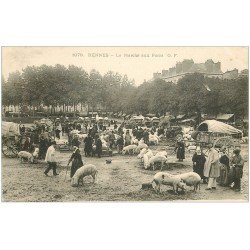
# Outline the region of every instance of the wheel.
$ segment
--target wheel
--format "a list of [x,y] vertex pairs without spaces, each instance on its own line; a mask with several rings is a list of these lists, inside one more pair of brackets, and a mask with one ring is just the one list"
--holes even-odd
[[2,149],[2,151],[5,156],[9,158],[13,158],[17,157],[18,153],[18,152],[17,148],[13,145],[9,146],[10,145],[3,144]]

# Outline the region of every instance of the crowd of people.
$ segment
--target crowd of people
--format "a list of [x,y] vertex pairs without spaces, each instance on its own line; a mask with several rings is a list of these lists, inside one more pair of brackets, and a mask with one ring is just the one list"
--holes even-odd
[[[52,168],[53,175],[57,175],[56,168],[56,156],[55,158],[56,145],[55,138],[60,139],[62,135],[66,134],[68,138],[69,143],[74,150],[69,160],[68,164],[72,163],[70,177],[72,177],[78,168],[84,164],[80,151],[81,143],[77,135],[70,132],[74,130],[87,134],[83,141],[84,153],[85,157],[102,156],[103,144],[101,137],[103,133],[107,135],[105,146],[112,151],[115,147],[120,154],[124,146],[131,145],[134,137],[139,141],[143,139],[144,143],[149,145],[149,135],[157,132],[158,136],[167,132],[161,127],[157,129],[156,127],[146,128],[137,125],[132,127],[132,134],[128,129],[124,129],[125,127],[123,122],[119,127],[117,122],[111,120],[109,125],[113,124],[113,130],[106,131],[106,126],[101,123],[95,122],[91,123],[77,122],[72,123],[68,121],[61,123],[57,118],[54,123],[53,127],[50,131],[46,126],[38,126],[32,136],[23,136],[21,149],[31,152],[37,143],[39,147],[39,159],[44,160],[48,163],[48,167],[43,174],[47,175]],[[241,187],[241,180],[243,172],[244,161],[240,153],[240,148],[234,150],[234,154],[231,159],[227,156],[225,147],[222,147],[219,152],[214,148],[212,144],[208,144],[209,151],[206,157],[202,149],[198,146],[192,158],[193,166],[193,171],[199,174],[204,183],[208,185],[206,190],[216,189],[217,182],[223,186],[230,186],[236,191],[240,191]],[[185,143],[181,137],[176,140],[175,154],[179,162],[185,160]],[[20,131],[21,135],[25,135],[26,130],[25,126],[20,124]]]

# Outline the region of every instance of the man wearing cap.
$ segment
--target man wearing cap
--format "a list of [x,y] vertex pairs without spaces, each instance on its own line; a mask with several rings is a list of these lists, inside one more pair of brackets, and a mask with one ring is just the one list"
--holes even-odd
[[243,171],[244,161],[241,155],[240,154],[240,149],[238,148],[233,151],[234,155],[232,158],[231,162],[233,167],[233,178],[234,184],[233,189],[238,192],[241,190],[241,179],[243,175]]
[[56,166],[57,166],[55,154],[55,148],[56,142],[54,141],[52,141],[51,145],[48,149],[46,155],[45,160],[48,164],[48,166],[44,173],[47,177],[48,176],[48,172],[52,169],[53,169],[53,174],[54,176],[58,175],[56,171]]

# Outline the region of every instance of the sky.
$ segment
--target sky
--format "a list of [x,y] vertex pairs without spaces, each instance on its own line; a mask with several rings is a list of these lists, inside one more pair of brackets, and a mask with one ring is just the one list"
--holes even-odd
[[215,62],[221,61],[221,68],[223,72],[236,68],[240,70],[248,69],[248,47],[2,47],[2,74],[7,80],[9,73],[18,70],[20,71],[27,66],[38,66],[43,64],[52,65],[61,64],[66,66],[71,65],[80,66],[88,72],[94,69],[103,74],[109,71],[117,72],[123,75],[127,75],[129,79],[134,79],[136,85],[140,85],[143,81],[152,79],[153,73],[162,71],[162,69],[167,69],[174,66],[178,62],[188,59],[193,59],[195,63],[202,63],[211,58]]

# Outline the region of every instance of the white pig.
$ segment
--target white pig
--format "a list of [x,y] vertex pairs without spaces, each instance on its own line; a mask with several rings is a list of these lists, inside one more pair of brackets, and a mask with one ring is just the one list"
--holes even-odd
[[82,182],[82,186],[83,184],[83,178],[87,176],[92,176],[93,180],[93,184],[95,181],[95,179],[98,171],[97,170],[96,166],[92,164],[86,164],[77,170],[71,180],[71,186],[75,187],[79,185],[80,181]]
[[33,155],[30,153],[26,151],[20,151],[18,154],[18,156],[21,160],[22,163],[24,159],[27,160],[29,161],[27,162],[33,163],[34,159]]
[[155,174],[152,183],[154,183],[157,185],[153,188],[157,191],[155,192],[161,192],[161,185],[168,185],[173,187],[173,190],[176,195],[178,191],[178,188],[182,188],[180,189],[185,190],[185,183],[183,182],[182,181],[180,177],[176,175],[172,175],[166,172],[159,172]]
[[200,188],[201,179],[200,175],[194,172],[187,172],[189,173],[185,173],[178,175],[184,183],[188,186],[194,186],[194,191],[197,191],[199,185],[199,190]]
[[154,156],[150,158],[146,163],[144,160],[144,165],[145,169],[147,169],[151,167],[152,165],[154,171],[155,169],[155,163],[161,163],[161,168],[163,165],[167,160],[168,159],[164,156],[158,155],[160,156]]
[[137,149],[137,145],[127,145],[129,146],[125,146],[122,151],[122,152],[123,155],[128,154],[132,154],[130,153],[134,154],[135,152],[136,147]]

